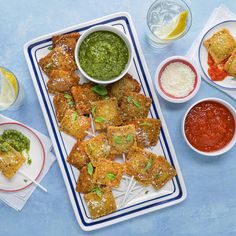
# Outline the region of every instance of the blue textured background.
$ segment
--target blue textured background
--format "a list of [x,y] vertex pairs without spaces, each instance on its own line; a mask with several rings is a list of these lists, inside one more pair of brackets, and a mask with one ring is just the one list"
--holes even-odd
[[[37,189],[24,208],[20,213],[0,203],[0,235],[66,235],[110,235],[114,236],[123,235],[184,235],[188,236],[197,235],[236,235],[236,147],[226,154],[216,158],[207,158],[196,154],[186,145],[181,135],[181,120],[186,110],[193,102],[208,96],[219,97],[229,102],[236,108],[236,102],[214,88],[203,82],[199,92],[196,97],[187,103],[179,105],[174,105],[166,102],[160,98],[161,105],[178,158],[188,192],[188,198],[181,204],[139,217],[90,233],[83,232],[77,224],[64,184],[57,162],[42,182],[49,189],[47,194]],[[20,1],[14,0],[6,1],[0,0],[0,64],[12,70],[23,84],[26,91],[26,100],[21,110],[5,112],[3,114],[25,123],[34,128],[48,134],[23,54],[23,44],[36,37],[96,18],[119,11],[128,11],[132,16],[151,75],[154,76],[157,65],[168,56],[185,54],[207,20],[214,8],[223,3],[236,13],[236,6],[235,1],[225,0],[189,0],[193,15],[193,24],[188,34],[171,47],[159,54],[155,54],[145,41],[146,17],[147,10],[153,0],[80,0],[74,1],[60,0],[28,1],[24,0]]]

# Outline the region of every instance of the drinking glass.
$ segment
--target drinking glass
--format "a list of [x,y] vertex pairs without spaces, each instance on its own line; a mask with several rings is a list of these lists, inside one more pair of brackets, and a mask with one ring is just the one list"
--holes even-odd
[[[147,37],[149,44],[155,48],[161,48],[165,47],[173,42],[178,39],[184,36],[189,30],[191,26],[192,18],[191,10],[186,3],[182,0],[156,0],[150,7],[147,14],[147,24],[148,28]],[[187,17],[186,25],[183,31],[178,35],[174,37],[170,38],[164,36],[165,32],[174,27],[173,24],[176,23],[175,20],[181,13],[186,11],[188,12]]]

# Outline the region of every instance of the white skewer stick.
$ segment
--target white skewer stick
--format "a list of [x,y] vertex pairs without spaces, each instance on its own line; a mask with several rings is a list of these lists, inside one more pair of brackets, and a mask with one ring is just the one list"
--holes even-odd
[[33,179],[27,174],[21,171],[21,170],[17,171],[22,175],[27,178],[40,188],[44,191],[47,192],[47,189],[43,187],[43,186]]
[[129,184],[127,190],[126,189],[125,195],[123,199],[121,205],[120,203],[120,207],[122,207],[126,200],[131,186],[133,182],[134,176],[132,176]]
[[137,197],[142,191],[143,193],[144,188],[142,188],[128,200],[125,202],[125,206],[126,205],[131,201]]
[[85,133],[86,133],[90,136],[94,137],[96,136],[92,133],[88,131],[85,131]]

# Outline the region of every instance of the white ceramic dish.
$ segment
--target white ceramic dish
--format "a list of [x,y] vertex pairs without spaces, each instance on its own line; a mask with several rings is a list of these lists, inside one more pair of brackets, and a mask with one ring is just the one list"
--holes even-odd
[[185,132],[184,127],[186,118],[189,112],[193,107],[201,102],[206,101],[214,101],[219,103],[227,107],[232,114],[234,118],[235,122],[235,127],[236,125],[236,112],[234,108],[227,102],[221,99],[217,98],[205,98],[198,101],[189,107],[183,118],[182,123],[182,133],[185,140],[189,147],[196,152],[202,155],[209,156],[216,156],[221,155],[227,152],[228,151],[235,145],[236,141],[236,131],[231,141],[223,148],[219,150],[211,152],[204,152],[197,149],[190,144],[185,134]]
[[[32,158],[32,163],[29,165],[23,164],[20,170],[27,174],[29,176],[33,179],[37,180],[37,179],[40,175],[44,166],[45,160],[45,153],[43,145],[41,141],[37,135],[30,129],[22,124],[14,122],[7,122],[3,123],[0,123],[0,134],[2,134],[4,130],[12,129],[16,130],[20,132],[30,139],[30,148],[29,153],[31,160]],[[0,191],[5,192],[14,192],[22,190],[28,187],[32,184],[32,182],[17,172],[11,180],[6,179],[3,175],[0,174]]]
[[[199,89],[201,82],[201,78],[195,66],[188,58],[180,56],[172,56],[174,57],[170,57],[161,62],[158,67],[155,74],[154,83],[157,91],[161,97],[170,102],[175,103],[181,103],[189,101],[189,100],[195,96]],[[183,63],[187,65],[191,68],[195,75],[195,82],[193,90],[186,96],[184,97],[180,97],[180,98],[172,96],[166,93],[163,89],[161,85],[160,79],[161,75],[166,67],[167,66],[172,63],[174,63],[175,62],[179,62]]]
[[208,62],[207,64],[208,57],[208,53],[204,45],[203,46],[203,41],[209,38],[215,33],[220,30],[224,28],[228,29],[235,38],[236,36],[236,21],[234,20],[228,20],[230,21],[225,21],[218,24],[213,27],[206,32],[201,41],[199,46],[198,53],[198,57],[200,66],[204,74],[208,81],[209,82],[214,84],[220,87],[228,90],[232,90],[236,91],[236,81],[231,79],[233,78],[232,76],[228,76],[222,81],[212,81],[208,73]]
[[[158,100],[152,85],[152,81],[145,61],[131,17],[128,13],[118,13],[68,28],[33,40],[27,43],[24,47],[24,51],[25,55],[35,88],[47,126],[55,151],[57,158],[74,211],[77,220],[83,230],[93,230],[110,225],[163,208],[182,202],[186,197],[186,189],[172,143],[169,136],[167,127],[162,114]],[[39,64],[40,59],[49,53],[48,47],[52,45],[52,35],[74,32],[80,32],[81,34],[90,28],[101,24],[110,25],[122,31],[128,38],[132,42],[133,58],[131,66],[128,72],[142,85],[142,93],[152,98],[153,102],[150,110],[149,117],[158,118],[161,120],[162,124],[161,132],[159,138],[158,144],[150,149],[153,152],[164,156],[175,168],[177,172],[177,176],[170,181],[159,191],[154,191],[151,187],[148,194],[143,193],[130,201],[125,206],[120,208],[115,212],[97,219],[92,219],[89,215],[88,210],[83,198],[83,194],[80,194],[75,191],[76,182],[79,174],[78,170],[74,168],[65,161],[76,140],[69,136],[59,130],[54,108],[53,103],[53,96],[49,94],[46,85],[48,78],[41,70]],[[119,206],[121,202],[117,197],[117,205]],[[82,78],[80,82],[85,82]]]
[[[108,84],[113,83],[117,81],[123,77],[128,71],[131,65],[133,57],[133,53],[131,43],[130,41],[123,32],[119,29],[115,27],[107,25],[98,25],[100,26],[95,26],[90,28],[82,34],[77,43],[75,49],[75,55],[74,55],[76,63],[78,67],[80,72],[89,80],[95,83],[102,84]],[[121,37],[126,44],[129,52],[129,58],[127,63],[124,69],[121,74],[117,77],[111,80],[104,81],[95,79],[91,77],[81,68],[78,56],[79,51],[81,43],[85,40],[84,39],[92,33],[97,31],[109,31],[114,33]]]

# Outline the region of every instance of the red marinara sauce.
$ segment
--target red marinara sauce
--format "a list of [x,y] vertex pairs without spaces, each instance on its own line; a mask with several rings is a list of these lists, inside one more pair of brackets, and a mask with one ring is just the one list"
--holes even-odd
[[214,61],[210,55],[209,53],[208,56],[208,64],[209,68],[208,69],[208,73],[210,77],[213,81],[221,81],[225,79],[228,75],[228,74],[224,69],[224,63],[225,65],[226,61],[224,61],[221,63],[217,65]]
[[185,122],[184,128],[186,136],[191,145],[197,149],[201,151],[208,152],[216,151],[221,149],[227,145],[232,139],[234,135],[235,131],[235,121],[233,116],[231,112],[223,105],[217,102],[211,101],[203,101],[196,105],[191,109],[187,115]]

